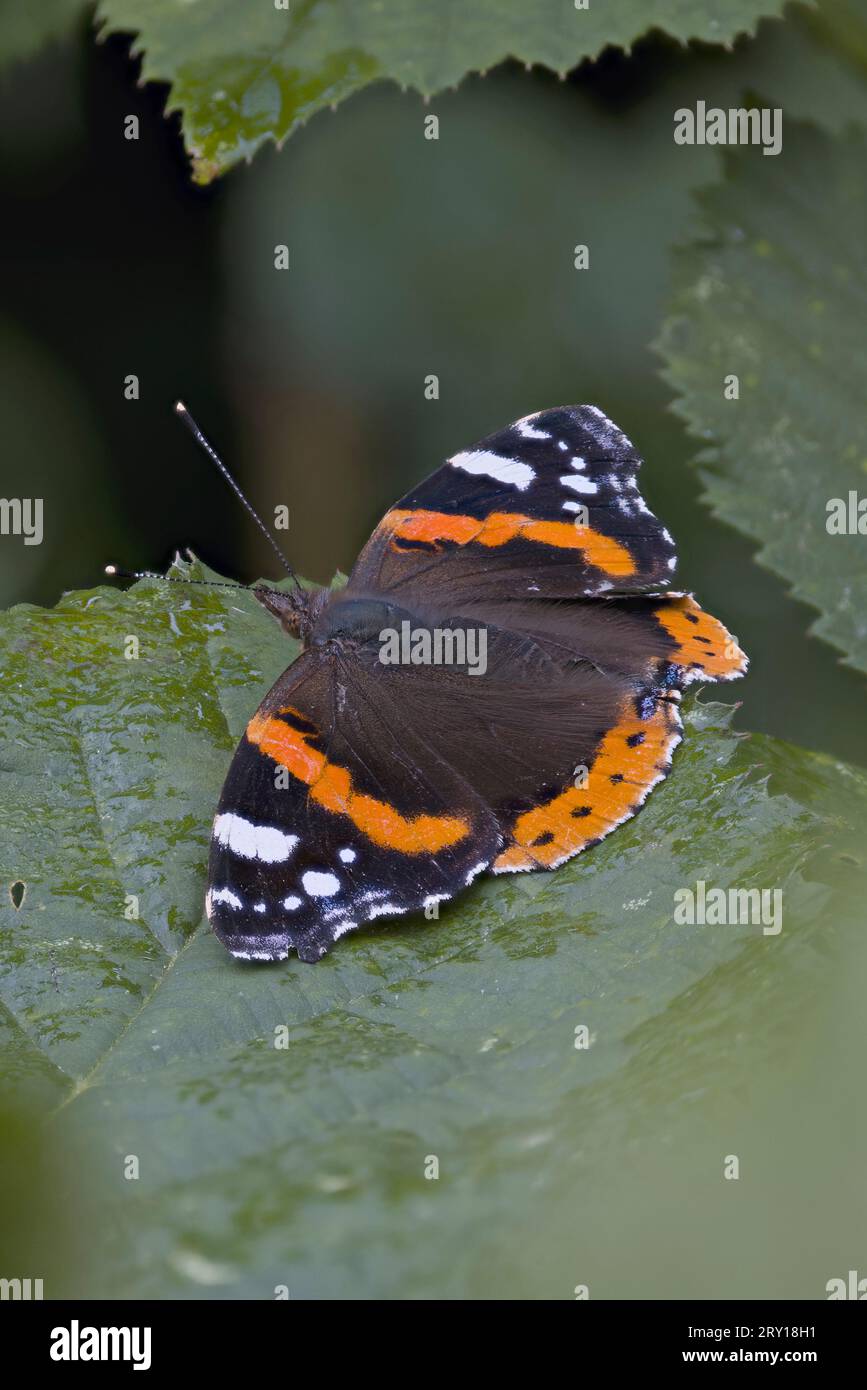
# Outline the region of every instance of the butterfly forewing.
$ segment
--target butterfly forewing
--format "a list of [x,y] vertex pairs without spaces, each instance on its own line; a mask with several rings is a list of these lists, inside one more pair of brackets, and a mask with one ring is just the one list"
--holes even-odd
[[636,481],[641,459],[630,440],[594,406],[575,406],[544,411],[517,422],[458,453],[388,511],[359,558],[349,582],[360,590],[445,592],[450,602],[462,596],[568,598],[640,592],[669,585],[676,562],[673,540],[642,499]]

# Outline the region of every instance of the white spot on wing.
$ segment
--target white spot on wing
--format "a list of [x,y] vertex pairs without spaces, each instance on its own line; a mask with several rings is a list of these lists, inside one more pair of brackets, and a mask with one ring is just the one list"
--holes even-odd
[[526,417],[525,419],[517,421],[515,426],[522,437],[529,439],[546,440],[551,438],[548,432],[535,429],[526,421],[535,417]]
[[285,959],[289,953],[289,943],[283,933],[259,933],[247,940],[241,938],[227,943],[229,949],[234,957],[247,960],[257,960],[268,961]]
[[560,479],[561,484],[582,495],[592,495],[598,493],[598,484],[589,479],[579,475],[562,475]]
[[505,458],[487,451],[472,451],[459,452],[448,461],[451,465],[474,475],[485,475],[517,488],[522,491],[526,490],[536,477],[535,470],[528,464],[518,460]]
[[257,949],[245,950],[237,948],[231,950],[231,954],[238,959],[272,961],[286,959],[289,953],[288,946],[282,945],[271,950],[267,949]]
[[285,910],[290,911],[296,910],[302,903],[302,899],[295,895],[290,895],[282,900],[282,906]]
[[227,887],[216,889],[211,889],[206,896],[206,912],[210,919],[213,904],[223,903],[239,910],[243,905],[242,899]]
[[345,863],[351,863],[355,861],[357,857],[357,852],[350,848],[343,848],[338,851],[339,858]]
[[430,894],[424,899],[423,906],[426,908],[441,901],[447,901],[450,896],[448,893]]
[[310,870],[302,875],[302,884],[306,893],[312,897],[331,897],[340,890],[340,881],[333,873]]
[[633,451],[634,447],[628,437],[600,408],[591,404],[578,408],[589,413],[600,423],[600,443],[603,448],[614,448],[627,451]]
[[298,842],[297,836],[287,834],[272,826],[258,825],[235,813],[226,812],[216,816],[213,834],[218,843],[244,858],[257,859],[265,863],[281,862],[287,859]]

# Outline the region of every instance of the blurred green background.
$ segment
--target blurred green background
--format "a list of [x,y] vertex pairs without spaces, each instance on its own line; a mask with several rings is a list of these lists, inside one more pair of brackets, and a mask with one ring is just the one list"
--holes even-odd
[[[719,151],[673,144],[672,111],[697,99],[736,104],[747,82],[803,90],[783,26],[768,23],[733,52],[650,37],[627,56],[611,49],[564,81],[509,63],[426,104],[386,83],[313,120],[279,153],[271,147],[206,191],[191,185],[176,118],[163,119],[164,88],[139,88],[125,38],[94,44],[87,28],[0,73],[3,259],[1,410],[4,495],[45,496],[45,540],[41,548],[6,543],[0,550],[0,600],[54,603],[63,590],[94,585],[108,560],[129,568],[160,568],[184,545],[227,573],[248,580],[271,571],[269,553],[216,474],[172,416],[173,399],[184,397],[262,512],[289,505],[288,553],[300,571],[320,581],[347,569],[387,504],[449,454],[518,416],[565,402],[596,402],[631,435],[646,458],[643,489],[679,543],[679,579],[736,632],[754,662],[748,683],[724,697],[746,701],[741,724],[867,763],[862,684],[829,647],[804,635],[813,615],[752,561],[753,546],[708,514],[689,460],[697,447],[667,410],[671,395],[650,347],[666,311],[673,247],[692,230],[691,191],[721,176]],[[590,269],[573,269],[573,246],[590,246]],[[126,374],[140,377],[140,400],[124,400]],[[124,117],[140,117],[140,140],[124,140]],[[289,247],[290,270],[273,269],[277,244]],[[424,139],[424,117],[439,116],[439,140]],[[439,400],[425,400],[424,379],[439,376]]]

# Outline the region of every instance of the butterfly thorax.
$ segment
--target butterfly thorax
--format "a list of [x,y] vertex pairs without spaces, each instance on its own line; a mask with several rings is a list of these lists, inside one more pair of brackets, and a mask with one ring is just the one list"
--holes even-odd
[[310,643],[312,647],[362,645],[378,640],[384,631],[399,628],[403,621],[414,621],[411,611],[380,596],[349,595],[344,592],[332,596],[319,613],[311,631]]
[[378,639],[384,630],[398,628],[403,621],[415,621],[417,617],[409,610],[378,595],[350,594],[325,588],[289,591],[261,587],[254,591],[259,602],[280,621],[282,627],[292,636],[301,640],[305,648],[361,646]]

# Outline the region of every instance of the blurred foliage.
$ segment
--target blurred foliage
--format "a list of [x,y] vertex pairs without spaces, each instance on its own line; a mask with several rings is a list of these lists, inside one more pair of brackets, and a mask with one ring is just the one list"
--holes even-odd
[[93,9],[92,0],[41,0],[37,3],[24,3],[20,0],[0,0],[0,68],[12,63],[22,63],[38,54],[46,45],[69,37],[87,12]]
[[[45,1122],[45,1105],[51,1095],[51,1087],[36,1085],[24,1090],[18,1064],[20,1047],[31,1048],[24,1034],[7,1020],[5,1009],[0,1005],[0,1044],[4,1062],[0,1085],[0,1278],[42,1280],[44,1298],[56,1297],[60,1288],[73,1293],[82,1291],[89,1281],[89,1218],[95,1214],[90,1202],[87,1176],[90,1147],[67,1135],[61,1147]],[[44,1073],[54,1070],[46,1060]],[[32,1065],[28,1074],[34,1081]]]
[[[643,1154],[642,1202],[650,1208],[693,1186],[718,1206],[723,1155],[737,1151],[754,1183],[758,1134],[733,1098],[750,1072],[790,1074],[781,1057],[804,1033],[803,1007],[830,1009],[856,951],[866,876],[863,840],[867,779],[850,768],[763,737],[733,734],[727,707],[691,702],[673,773],[635,820],[557,873],[492,879],[445,908],[440,921],[380,925],[349,937],[317,966],[253,967],[231,960],[201,919],[207,828],[230,751],[254,706],[297,648],[246,592],[179,590],[150,580],[125,593],[102,589],[69,595],[52,611],[20,605],[0,621],[0,658],[12,685],[3,707],[2,881],[24,883],[24,901],[0,900],[7,1065],[44,1088],[49,1069],[60,1106],[50,1132],[64,1152],[93,1152],[69,1177],[98,1188],[103,1230],[92,1288],[103,1295],[270,1297],[279,1283],[299,1297],[482,1296],[492,1283],[501,1296],[570,1297],[574,1282],[590,1282],[595,1296],[613,1292],[608,1222],[585,1224],[586,1182],[630,1189]],[[673,925],[674,891],[702,879],[718,887],[782,889],[781,935],[763,936],[761,925]],[[684,1230],[634,1250],[626,1287],[653,1280],[657,1297],[694,1294],[694,1271],[675,1257]],[[816,1297],[828,1276],[822,1242],[804,1234],[796,1268],[781,1247],[763,1270],[766,1294]],[[748,1269],[766,1241],[751,1198],[728,1204],[742,1262]],[[798,1080],[801,1120],[825,1113],[825,1078]],[[724,1258],[701,1274],[709,1293],[724,1297],[731,1275]],[[785,1216],[763,1187],[762,1204],[776,1230]],[[827,1222],[839,1224],[838,1192],[825,1187]],[[432,1153],[441,1163],[439,1182],[424,1180],[424,1161]],[[140,1179],[124,1179],[125,1156],[138,1157]],[[527,1229],[544,1260],[527,1266]],[[140,639],[139,659],[125,659],[128,633]],[[576,1026],[590,1029],[590,1048],[575,1048]],[[140,918],[123,915],[130,893],[139,898]],[[696,1115],[708,1122],[695,1157]],[[675,1139],[685,1128],[694,1135],[684,1154]],[[286,1049],[274,1047],[278,1027],[288,1028]]]
[[[737,68],[742,93],[782,107],[785,119],[809,119],[825,129],[839,132],[851,122],[864,122],[867,87],[867,0],[820,0],[817,6],[796,3],[787,7],[785,24],[763,24],[755,42],[740,45]],[[724,103],[713,97],[713,104],[739,105],[738,99]]]
[[245,0],[219,0],[191,5],[184,0],[100,0],[99,17],[110,32],[133,31],[145,78],[171,84],[170,107],[182,113],[185,138],[197,181],[206,183],[271,140],[281,143],[315,113],[385,77],[428,96],[457,84],[470,71],[483,71],[511,57],[563,74],[611,44],[627,47],[653,27],[682,41],[697,39],[723,44],[754,28],[760,17],[779,14],[785,0],[620,0],[616,6],[539,0],[529,7],[521,0],[475,0],[470,4],[428,6],[417,0],[311,0],[250,6]]
[[[717,513],[762,543],[757,557],[792,583],[795,593],[822,612],[812,630],[845,651],[852,664],[867,672],[867,514],[854,533],[828,534],[828,499],[839,499],[848,514],[850,492],[867,497],[867,426],[863,406],[867,356],[863,321],[867,287],[863,259],[864,230],[867,225],[867,144],[861,134],[833,140],[813,130],[787,126],[790,159],[766,170],[744,153],[730,159],[728,180],[701,195],[707,236],[678,255],[673,313],[659,344],[667,365],[666,378],[678,392],[676,408],[694,434],[710,442],[699,456],[707,500]],[[725,399],[722,384],[730,372],[739,375],[738,401]]]
[[43,534],[41,544],[26,544],[24,536],[5,536],[0,547],[0,587],[7,602],[29,597],[39,582],[43,567],[70,565],[79,545],[97,546],[101,528],[88,491],[80,485],[83,476],[110,497],[99,433],[85,405],[57,361],[9,323],[0,319],[0,354],[4,361],[4,382],[0,397],[0,426],[4,455],[2,492],[4,497],[43,499]]

